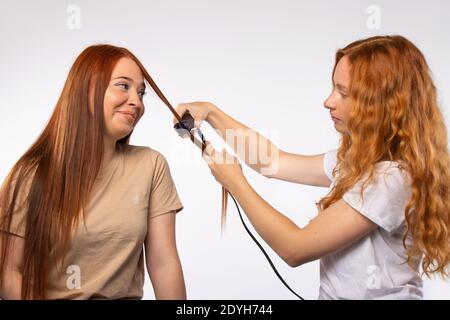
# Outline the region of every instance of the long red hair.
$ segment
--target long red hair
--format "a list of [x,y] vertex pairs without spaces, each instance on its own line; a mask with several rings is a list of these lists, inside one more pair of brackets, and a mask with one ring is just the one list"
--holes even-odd
[[[103,135],[104,131],[103,108],[104,96],[109,83],[113,69],[119,59],[125,57],[131,58],[140,68],[144,77],[161,99],[166,100],[138,59],[128,49],[107,45],[95,45],[87,48],[79,55],[71,68],[63,89],[48,123],[38,138],[12,168],[2,185],[0,196],[0,230],[11,231],[12,220],[18,207],[24,206],[26,213],[21,294],[23,299],[45,299],[49,266],[63,260],[70,244],[71,235],[88,203],[90,192],[101,166],[103,155]],[[3,237],[0,250],[0,287],[1,287],[10,245],[10,237]],[[131,133],[116,143],[117,148],[129,143]]]
[[[361,193],[373,177],[376,163],[383,160],[396,161],[402,164],[411,177],[412,195],[404,213],[407,227],[403,237],[403,243],[408,255],[407,262],[412,262],[413,257],[423,258],[422,263],[423,272],[427,275],[436,272],[448,277],[447,267],[450,261],[449,233],[450,213],[450,161],[447,132],[442,113],[438,105],[435,88],[426,60],[418,48],[408,40],[400,36],[378,36],[354,42],[342,49],[337,51],[334,69],[343,56],[349,57],[352,78],[350,92],[352,107],[348,124],[348,134],[343,134],[338,152],[338,162],[333,174],[338,177],[335,186],[328,195],[319,201],[319,205],[323,210],[341,198],[345,192],[361,179],[364,181]],[[405,245],[407,236],[412,237],[412,246]]]

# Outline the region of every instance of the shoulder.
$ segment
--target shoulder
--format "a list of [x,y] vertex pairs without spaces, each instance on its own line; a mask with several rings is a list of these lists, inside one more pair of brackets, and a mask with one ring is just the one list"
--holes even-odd
[[154,149],[147,146],[128,145],[124,145],[123,150],[127,158],[132,161],[136,161],[143,162],[149,165],[153,168],[159,166],[163,166],[167,165],[167,161],[165,157],[158,151]]
[[385,230],[391,233],[401,226],[404,221],[404,212],[411,195],[411,190],[408,173],[399,166],[396,162],[383,161],[376,164],[373,175],[370,181],[364,179],[359,181],[352,187],[346,191],[342,198],[350,206]]
[[391,191],[400,190],[406,190],[410,187],[411,181],[409,173],[402,166],[399,162],[387,161],[382,161],[377,163],[375,167],[375,171],[376,183],[381,184]]
[[344,196],[344,200],[350,196],[360,199],[360,195],[363,200],[371,201],[375,203],[388,202],[393,205],[399,206],[403,206],[406,201],[411,197],[411,186],[408,172],[405,170],[395,162],[387,161],[382,161],[375,164],[371,178],[368,172],[349,189]]

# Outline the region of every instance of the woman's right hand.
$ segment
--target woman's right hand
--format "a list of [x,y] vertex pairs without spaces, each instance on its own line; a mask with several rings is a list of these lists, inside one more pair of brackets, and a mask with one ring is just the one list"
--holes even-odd
[[[215,106],[209,102],[191,102],[189,103],[181,103],[176,106],[176,111],[181,118],[186,111],[188,111],[194,119],[195,123],[195,128],[199,128],[204,120],[208,122],[208,116],[212,110]],[[179,122],[174,116],[173,123],[175,124]]]

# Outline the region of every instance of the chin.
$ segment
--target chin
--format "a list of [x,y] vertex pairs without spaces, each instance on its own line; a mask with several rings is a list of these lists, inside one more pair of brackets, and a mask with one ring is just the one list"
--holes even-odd
[[116,141],[120,140],[124,138],[129,135],[132,131],[133,130],[125,130],[127,131],[122,130],[118,130],[112,135],[114,136]]
[[342,134],[348,133],[346,132],[348,131],[342,128],[338,125],[335,124],[335,127],[336,131],[337,131]]

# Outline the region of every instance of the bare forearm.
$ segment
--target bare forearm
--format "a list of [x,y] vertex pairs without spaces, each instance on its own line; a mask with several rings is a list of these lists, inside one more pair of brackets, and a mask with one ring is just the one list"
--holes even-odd
[[295,255],[295,251],[298,250],[299,238],[301,229],[293,222],[288,218],[279,212],[258,195],[258,193],[249,185],[247,181],[243,181],[234,188],[232,193],[241,206],[244,211],[257,232],[278,255],[289,264],[291,264],[291,258]]
[[21,299],[22,274],[18,271],[8,271],[6,275],[2,284],[2,287],[0,291],[0,297],[1,299],[12,300],[17,300]]
[[278,165],[278,161],[280,150],[268,139],[233,118],[215,106],[211,104],[207,120],[210,125],[218,132],[225,141],[244,162],[250,167],[261,174],[269,176],[274,167]]
[[179,261],[168,264],[157,266],[149,266],[149,275],[153,286],[156,299],[161,300],[182,300],[186,299],[186,291],[184,279],[181,264]]

